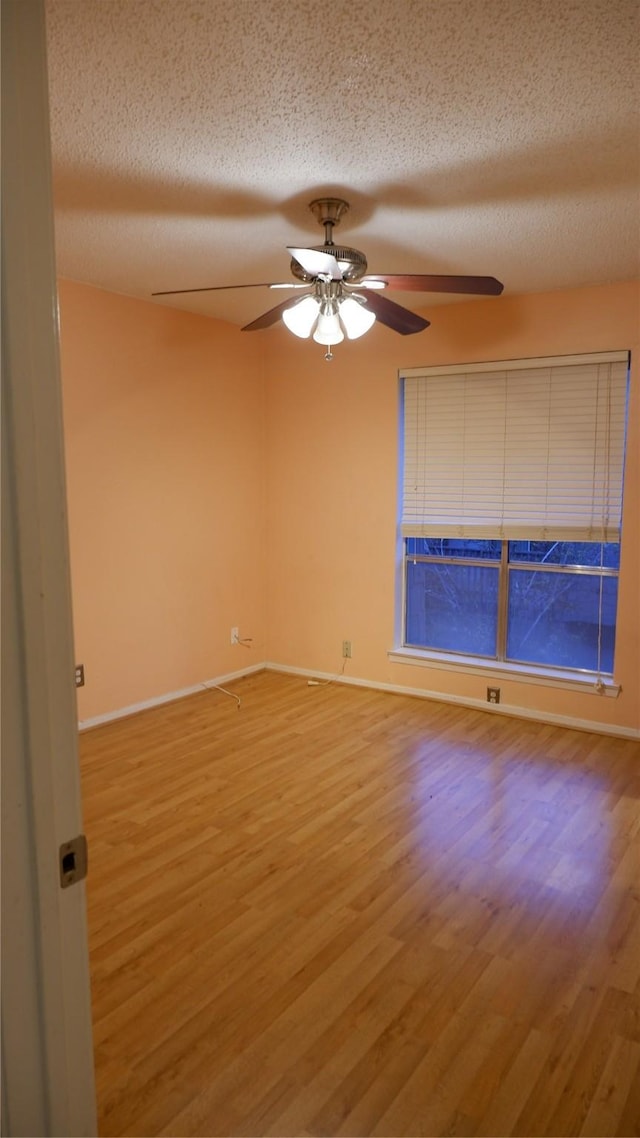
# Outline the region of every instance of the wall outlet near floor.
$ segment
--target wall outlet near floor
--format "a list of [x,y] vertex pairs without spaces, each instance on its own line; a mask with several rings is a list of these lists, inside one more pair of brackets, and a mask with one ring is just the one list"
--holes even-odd
[[343,640],[342,649],[342,654],[343,658],[352,658],[352,645],[350,640]]
[[239,634],[239,627],[236,626],[231,628],[231,632],[230,639],[231,644],[238,644],[240,639]]
[[76,688],[84,686],[85,684],[84,665],[80,664],[75,666],[75,684]]
[[500,688],[496,687],[487,687],[487,702],[494,704],[500,704]]

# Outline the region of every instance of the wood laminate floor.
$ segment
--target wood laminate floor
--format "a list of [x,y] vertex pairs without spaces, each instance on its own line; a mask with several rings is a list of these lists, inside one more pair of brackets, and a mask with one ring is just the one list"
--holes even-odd
[[211,690],[81,735],[85,823],[90,845],[88,892],[96,1065],[101,1135],[297,1135],[639,1135],[640,1129],[640,748],[637,743],[338,684],[312,688],[299,678],[263,672],[234,684],[243,706]]

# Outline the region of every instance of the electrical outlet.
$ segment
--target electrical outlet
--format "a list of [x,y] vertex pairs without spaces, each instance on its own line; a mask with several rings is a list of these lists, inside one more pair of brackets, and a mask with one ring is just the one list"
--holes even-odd
[[231,627],[230,641],[232,645],[238,643],[240,638],[239,637],[239,627]]
[[343,640],[342,653],[343,658],[351,658],[352,654],[352,646],[350,640]]
[[487,687],[487,702],[494,704],[500,704],[500,688],[494,687]]
[[75,684],[76,688],[84,686],[85,682],[84,669],[84,665],[80,664],[75,666]]

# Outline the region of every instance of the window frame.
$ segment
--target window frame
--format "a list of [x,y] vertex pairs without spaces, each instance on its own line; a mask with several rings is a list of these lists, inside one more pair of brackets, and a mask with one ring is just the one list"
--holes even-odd
[[[511,658],[507,655],[509,602],[510,596],[511,573],[521,571],[593,577],[597,579],[612,578],[619,580],[620,572],[618,568],[601,565],[562,564],[542,562],[519,562],[509,558],[509,539],[501,538],[500,558],[476,558],[407,553],[407,544],[412,538],[403,538],[402,563],[403,580],[401,626],[401,648],[434,656],[444,655],[453,659],[463,655],[471,661],[482,661],[526,669],[530,667],[541,668],[550,673],[573,673],[612,682],[614,672],[566,666],[559,668],[530,661]],[[413,562],[441,565],[449,564],[482,567],[493,567],[498,573],[496,636],[495,655],[491,656],[469,653],[460,653],[441,648],[434,648],[411,643],[407,636],[407,602],[409,565]]]
[[[482,528],[475,535],[472,528],[447,526],[444,533],[436,534],[432,521],[420,532],[440,538],[451,538],[457,530],[459,537],[497,540],[501,542],[500,559],[443,557],[407,553],[407,544],[412,535],[403,512],[405,482],[403,472],[407,454],[405,435],[407,427],[404,405],[404,380],[412,378],[495,372],[501,369],[523,369],[626,362],[626,390],[624,420],[622,431],[622,462],[620,482],[621,500],[624,490],[624,452],[628,419],[628,389],[631,352],[624,350],[568,356],[406,369],[399,370],[400,447],[399,524],[397,529],[395,647],[388,652],[389,660],[473,674],[490,671],[491,675],[556,687],[594,691],[601,695],[616,696],[620,690],[613,673],[512,660],[507,657],[509,600],[513,574],[521,571],[568,574],[620,580],[620,561],[616,567],[606,565],[554,564],[509,560],[509,542],[523,539],[540,540],[533,535]],[[447,563],[496,568],[498,572],[498,605],[495,656],[488,657],[413,645],[407,641],[407,583],[408,561],[424,561],[442,565]],[[604,527],[600,534],[548,532],[547,540],[622,544],[619,529],[616,536]],[[615,655],[612,666],[615,671]]]

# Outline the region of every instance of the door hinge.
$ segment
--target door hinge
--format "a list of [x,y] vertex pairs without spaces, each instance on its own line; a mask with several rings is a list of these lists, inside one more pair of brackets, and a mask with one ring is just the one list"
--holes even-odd
[[60,884],[62,888],[66,888],[84,879],[87,875],[88,861],[88,852],[87,841],[84,834],[80,834],[75,838],[61,845],[59,851]]

